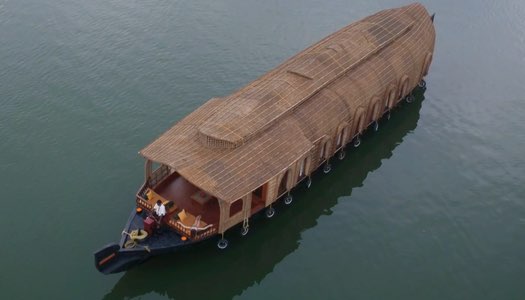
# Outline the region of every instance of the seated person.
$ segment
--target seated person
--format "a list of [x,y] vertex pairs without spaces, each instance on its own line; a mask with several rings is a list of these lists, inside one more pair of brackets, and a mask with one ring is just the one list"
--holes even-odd
[[157,201],[154,207],[153,208],[153,216],[156,220],[159,225],[162,219],[166,214],[166,209],[164,205],[161,200],[157,200]]

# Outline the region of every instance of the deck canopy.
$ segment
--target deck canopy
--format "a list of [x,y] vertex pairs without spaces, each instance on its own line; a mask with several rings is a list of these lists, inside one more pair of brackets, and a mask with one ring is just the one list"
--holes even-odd
[[334,136],[334,131],[342,121],[351,123],[356,111],[366,111],[371,95],[382,99],[386,86],[398,83],[403,74],[407,74],[412,78],[422,78],[420,66],[433,48],[435,36],[429,14],[421,4],[413,4],[399,8],[385,10],[354,23],[329,36],[291,58],[281,65],[233,94],[224,98],[213,98],[183,119],[140,152],[145,158],[170,166],[195,185],[224,201],[234,201],[251,192],[288,167],[314,148],[316,142],[324,136]]
[[[170,166],[195,185],[220,199],[230,202],[238,199],[257,188],[276,174],[283,170],[312,148],[312,144],[301,132],[297,125],[290,120],[272,128],[254,139],[253,143],[233,150],[212,148],[203,146],[199,137],[198,126],[205,120],[209,118],[210,111],[217,106],[223,104],[222,100],[214,98],[210,100],[178,123],[161,136],[154,142],[140,152],[143,156],[154,161]],[[293,135],[293,143],[288,142]]]

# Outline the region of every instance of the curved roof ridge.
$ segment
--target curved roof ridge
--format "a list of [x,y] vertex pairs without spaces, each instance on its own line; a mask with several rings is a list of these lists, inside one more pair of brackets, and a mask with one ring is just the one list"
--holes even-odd
[[[277,68],[272,72],[275,76],[269,78],[264,76],[243,89],[230,96],[219,110],[199,127],[200,133],[225,144],[240,146],[255,135],[263,131],[327,85],[373,56],[398,38],[410,31],[414,20],[407,18],[403,23],[398,16],[408,10],[406,7],[385,12],[381,12],[363,19],[335,33],[329,41],[323,40],[292,58],[289,62]],[[290,74],[301,77],[302,81],[295,86],[284,83],[286,76]],[[335,51],[329,47],[336,43],[340,45],[342,51]],[[246,99],[250,99],[249,109],[245,109]],[[290,88],[295,90],[289,93]],[[376,21],[378,15],[382,16]]]

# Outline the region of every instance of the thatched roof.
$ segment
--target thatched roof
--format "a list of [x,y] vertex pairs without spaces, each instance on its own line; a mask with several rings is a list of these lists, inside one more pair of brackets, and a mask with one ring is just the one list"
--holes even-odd
[[395,83],[403,73],[419,78],[424,57],[434,47],[434,30],[428,14],[421,4],[414,4],[400,8],[385,10],[352,24],[329,36],[293,57],[273,70],[228,97],[212,99],[183,119],[140,152],[146,158],[170,166],[195,185],[225,201],[234,201],[260,186],[314,148],[314,142],[324,135],[331,135],[336,127],[343,121],[351,123],[356,109],[366,109],[372,95],[383,95],[388,84]]

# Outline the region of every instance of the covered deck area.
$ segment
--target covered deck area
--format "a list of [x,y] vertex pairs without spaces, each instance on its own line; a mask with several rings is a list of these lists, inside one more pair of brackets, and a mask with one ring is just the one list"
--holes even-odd
[[176,172],[171,173],[167,172],[158,182],[144,185],[137,195],[137,204],[150,212],[157,201],[160,200],[165,204],[168,214],[164,217],[163,222],[172,229],[192,240],[198,240],[216,234],[220,218],[220,207],[217,199],[201,190]]
[[196,217],[200,216],[200,220],[208,224],[218,224],[220,215],[220,211],[217,198],[211,196],[202,191],[197,187],[175,172],[170,175],[156,187],[153,190],[158,194],[167,200],[173,201],[179,212],[183,210],[189,215],[192,215]]

